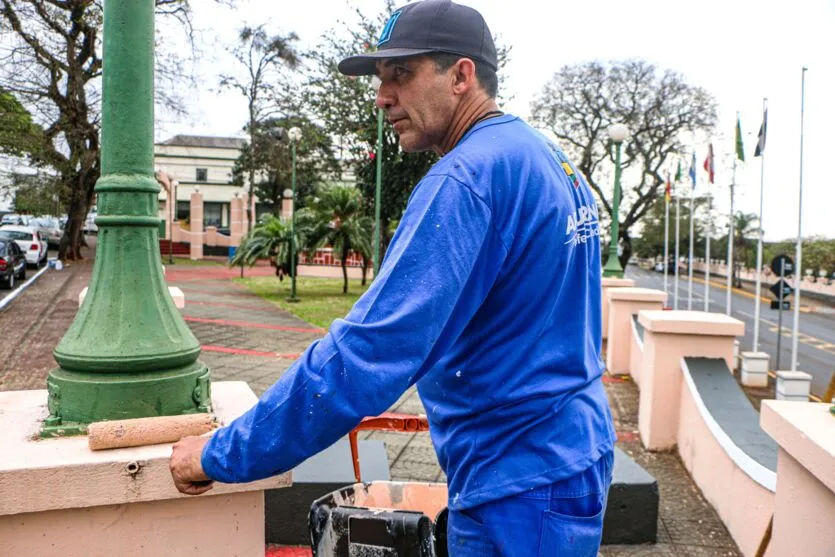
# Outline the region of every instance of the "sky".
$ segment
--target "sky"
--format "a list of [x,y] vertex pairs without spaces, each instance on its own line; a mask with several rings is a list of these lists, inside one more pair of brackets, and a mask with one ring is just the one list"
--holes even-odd
[[[759,213],[761,162],[763,166],[763,226],[766,240],[772,241],[797,237],[800,175],[801,69],[806,66],[803,166],[803,235],[835,236],[835,184],[826,149],[828,131],[835,133],[835,106],[832,102],[835,75],[835,0],[797,0],[789,4],[770,0],[705,0],[695,4],[669,0],[587,0],[570,3],[539,0],[458,0],[479,10],[500,42],[512,47],[505,88],[515,98],[501,108],[526,119],[530,114],[530,103],[561,66],[595,60],[642,59],[682,74],[689,83],[703,87],[717,98],[720,124],[712,140],[716,156],[716,181],[709,189],[701,166],[706,154],[706,143],[695,144],[700,179],[696,194],[713,193],[717,214],[728,214],[736,115],[739,111],[747,160],[736,169],[736,210]],[[237,93],[217,90],[218,74],[237,70],[224,48],[234,43],[237,31],[243,24],[266,24],[273,33],[297,32],[301,46],[314,46],[323,33],[338,30],[339,20],[351,22],[354,5],[370,15],[382,10],[383,0],[307,0],[303,2],[276,2],[272,0],[235,0],[234,7],[202,0],[192,2],[201,51],[195,71],[204,86],[187,94],[190,115],[177,121],[159,118],[156,135],[159,141],[178,133],[226,136],[240,134],[247,117],[245,99]],[[753,157],[765,96],[768,100],[768,137],[764,159]],[[682,186],[682,194],[689,195],[689,187]]]

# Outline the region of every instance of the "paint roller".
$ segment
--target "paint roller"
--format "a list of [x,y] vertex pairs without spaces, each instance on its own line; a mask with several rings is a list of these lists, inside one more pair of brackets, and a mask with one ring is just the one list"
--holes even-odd
[[183,437],[203,435],[213,430],[216,426],[214,418],[211,414],[203,413],[172,416],[166,416],[109,421],[91,423],[88,427],[88,445],[91,450],[100,450],[141,446],[177,442]]

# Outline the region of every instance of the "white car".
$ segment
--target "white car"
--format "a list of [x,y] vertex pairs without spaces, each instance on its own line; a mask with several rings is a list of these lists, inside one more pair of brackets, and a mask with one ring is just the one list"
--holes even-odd
[[0,238],[14,241],[24,253],[27,264],[38,267],[46,264],[48,255],[47,248],[47,243],[41,237],[37,229],[27,226],[21,226],[5,225],[0,227]]

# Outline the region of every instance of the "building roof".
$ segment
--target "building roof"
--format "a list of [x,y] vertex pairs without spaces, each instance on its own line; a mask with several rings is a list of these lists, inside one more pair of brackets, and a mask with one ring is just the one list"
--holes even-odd
[[196,147],[230,149],[241,149],[247,140],[234,137],[224,137],[202,136],[179,134],[158,144],[161,145]]

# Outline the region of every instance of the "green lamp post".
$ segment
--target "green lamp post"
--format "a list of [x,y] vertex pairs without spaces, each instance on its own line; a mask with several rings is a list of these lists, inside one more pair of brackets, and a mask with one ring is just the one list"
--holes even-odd
[[624,271],[620,264],[618,256],[619,222],[619,208],[621,193],[621,187],[620,183],[621,175],[621,152],[622,144],[629,136],[629,129],[623,124],[614,124],[607,129],[608,133],[615,146],[616,151],[615,170],[615,182],[614,186],[611,227],[611,237],[609,247],[609,253],[607,262],[603,270],[603,277],[613,277],[622,278]]
[[78,432],[93,421],[191,413],[211,410],[209,368],[198,360],[200,345],[183,320],[169,295],[163,274],[159,247],[158,186],[153,173],[154,4],[150,1],[106,0],[104,9],[102,135],[101,176],[96,185],[98,213],[98,247],[88,293],[73,322],[53,353],[59,367],[51,371],[47,380],[49,413],[41,433],[47,436]]
[[302,136],[301,128],[293,127],[288,132],[288,138],[291,144],[292,164],[292,176],[291,180],[292,186],[292,191],[291,195],[292,203],[291,228],[291,240],[290,238],[291,250],[290,256],[291,262],[291,293],[287,301],[292,302],[296,302],[300,301],[296,294],[296,245],[295,224],[296,202],[296,147]]
[[[378,107],[377,112],[377,137],[375,158],[376,166],[375,197],[375,223],[373,243],[374,254],[373,259],[374,276],[377,276],[381,262],[381,231],[380,227],[381,218],[380,214],[381,210],[381,191],[382,169],[383,126],[384,118],[384,110]],[[372,76],[372,87],[376,94],[381,84],[381,80],[376,76]]]

